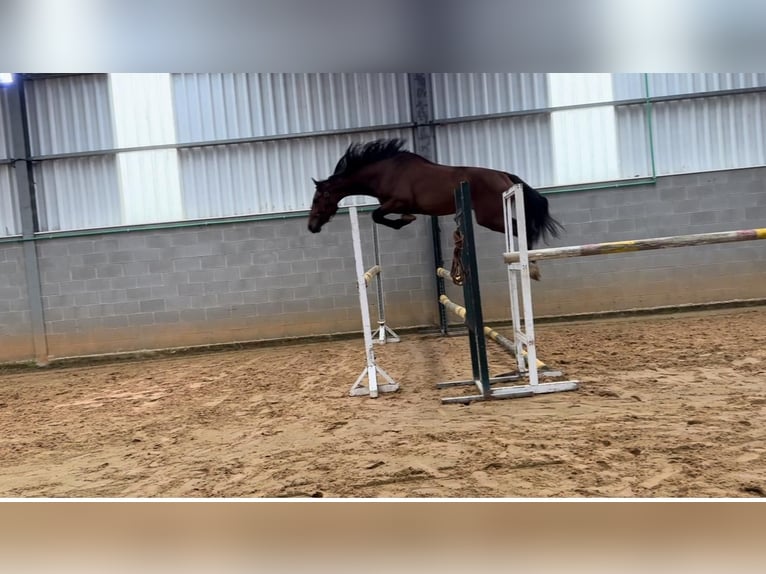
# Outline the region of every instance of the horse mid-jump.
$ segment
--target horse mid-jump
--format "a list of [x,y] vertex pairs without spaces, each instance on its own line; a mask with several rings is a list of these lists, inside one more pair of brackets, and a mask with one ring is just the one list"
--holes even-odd
[[[338,162],[332,175],[324,181],[313,180],[316,188],[308,221],[308,229],[315,234],[337,213],[339,203],[346,197],[356,195],[370,196],[378,199],[380,206],[371,213],[374,222],[397,230],[415,220],[417,215],[441,216],[455,214],[454,191],[462,181],[467,181],[470,185],[474,213],[478,224],[493,231],[504,233],[503,193],[515,184],[522,184],[526,211],[527,240],[530,247],[548,235],[557,236],[562,227],[549,213],[548,199],[513,174],[481,167],[451,166],[434,163],[419,155],[402,149],[405,143],[397,138],[350,145]],[[536,270],[531,270],[533,278],[540,278]],[[392,214],[401,215],[396,219],[386,218]],[[513,233],[517,235],[515,221]]]

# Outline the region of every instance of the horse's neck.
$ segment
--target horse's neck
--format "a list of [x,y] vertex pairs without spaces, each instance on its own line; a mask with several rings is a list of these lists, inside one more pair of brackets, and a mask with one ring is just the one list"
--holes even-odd
[[373,182],[368,177],[364,177],[360,174],[355,174],[348,177],[342,186],[339,186],[334,193],[334,199],[339,203],[347,197],[357,195],[369,195],[377,198],[377,193]]

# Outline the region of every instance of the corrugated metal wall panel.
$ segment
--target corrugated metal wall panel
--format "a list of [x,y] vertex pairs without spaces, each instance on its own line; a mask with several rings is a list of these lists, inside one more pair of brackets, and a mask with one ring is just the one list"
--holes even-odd
[[119,225],[122,223],[119,186],[114,156],[90,156],[92,157],[49,160],[36,165],[34,169],[37,186],[38,209],[42,231],[68,230]]
[[16,178],[14,170],[10,165],[0,165],[0,236],[11,236],[20,234],[21,230],[16,190]]
[[10,119],[8,111],[7,91],[0,89],[0,159],[6,159],[10,157],[10,151],[12,147],[10,129]]
[[760,87],[766,87],[766,73],[654,73],[649,75],[649,92],[651,96],[663,96],[702,92]]
[[536,188],[553,184],[550,120],[547,114],[535,115],[469,122],[464,122],[437,127],[436,133],[437,155],[439,162],[454,165],[471,165],[491,168],[509,172],[517,175]]
[[648,177],[652,175],[650,147],[645,104],[638,104],[627,106],[618,106],[615,111],[618,137],[617,141],[619,148],[619,178],[628,179],[640,177]]
[[538,73],[435,73],[431,75],[433,96],[434,114],[435,119],[442,119],[489,114],[546,108],[548,104],[548,96],[546,74]]
[[111,111],[107,75],[103,74],[95,74],[28,81],[26,88],[30,135],[33,155],[47,155],[110,149],[114,147],[112,131]]
[[612,73],[612,86],[615,101],[641,98],[645,98],[645,83],[644,74],[638,73]]
[[737,168],[766,165],[766,94],[747,94],[743,95],[692,99],[654,104],[653,109],[656,160],[658,175]]
[[175,108],[177,138],[182,142],[206,141],[252,137],[255,132],[253,127],[252,106],[249,87],[251,74],[240,73],[236,74],[187,74],[172,74],[173,95]]
[[[649,92],[652,97],[659,97],[704,92],[761,87],[766,87],[766,73],[691,73],[685,74],[656,73],[648,75]],[[615,100],[621,100],[645,97],[645,85],[644,74],[630,73],[612,73]]]
[[[111,157],[47,161],[35,167],[43,231],[171,220],[307,210],[313,190],[309,178],[326,178],[349,142],[396,136],[411,139],[410,130],[378,132],[371,132],[187,149],[178,152],[148,151],[141,161]],[[175,104],[175,128],[183,142],[325,131],[374,124],[409,122],[407,74],[172,74],[172,93],[165,96]],[[614,116],[587,119],[587,109],[449,124],[436,127],[438,160],[449,164],[482,165],[516,173],[535,186],[586,184],[597,180],[649,176],[651,167],[644,106],[610,107]],[[653,104],[658,175],[765,165],[766,93]],[[442,118],[547,107],[550,103],[602,99],[610,90],[616,100],[644,95],[642,74],[569,75],[551,83],[545,74],[432,74],[436,115]],[[36,155],[96,150],[115,145],[114,109],[107,75],[95,75],[28,81],[33,150]],[[664,89],[727,88],[766,84],[766,74],[677,74],[665,80]],[[0,217],[9,230],[17,214],[8,208],[10,195],[6,194]],[[350,200],[360,204],[375,203],[364,197]],[[559,86],[557,94],[550,94],[551,85]],[[176,164],[181,174],[171,174]],[[589,87],[588,78],[599,79]]]
[[173,81],[179,142],[190,142],[316,132],[349,128],[370,127],[410,122],[409,89],[406,74],[380,73],[303,73],[261,73],[257,74],[173,74]]
[[[411,140],[411,130],[368,131],[362,134],[323,136],[302,139],[270,141],[186,149],[179,150],[185,217],[191,219],[251,214],[289,212],[309,209],[314,191],[311,177],[318,180],[328,178],[346,147],[353,141],[368,141],[373,139],[398,137]],[[377,200],[360,196],[354,200],[356,204],[372,204]]]

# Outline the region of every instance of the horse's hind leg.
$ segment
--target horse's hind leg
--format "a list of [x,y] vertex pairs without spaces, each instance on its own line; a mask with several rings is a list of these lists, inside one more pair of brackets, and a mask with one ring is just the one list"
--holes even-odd
[[[505,234],[505,223],[503,211],[500,212],[480,209],[475,211],[477,223],[485,228]],[[538,265],[535,261],[529,261],[529,268],[530,278],[537,281],[541,280],[541,274]],[[517,236],[517,224],[515,219],[512,219],[512,233]]]
[[538,264],[534,261],[529,261],[529,268],[530,278],[537,281],[541,280],[541,275],[540,270]]
[[383,208],[386,206],[382,206],[372,211],[372,218],[374,222],[397,230],[416,220],[416,216],[409,214],[402,214],[400,218],[395,220],[387,219],[385,215],[391,212]]
[[[476,209],[476,206],[474,206],[476,221],[479,225],[494,231],[501,233],[505,233],[505,227],[504,214],[502,210]],[[513,230],[515,236],[516,230],[515,219],[513,222]]]

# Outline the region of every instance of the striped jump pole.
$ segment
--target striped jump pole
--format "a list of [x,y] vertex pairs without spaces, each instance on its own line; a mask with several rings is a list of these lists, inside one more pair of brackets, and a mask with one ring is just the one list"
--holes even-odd
[[[624,253],[690,246],[748,241],[766,239],[766,228],[757,228],[753,229],[671,236],[634,240],[619,241],[573,246],[528,250],[528,258],[535,261],[542,260]],[[504,262],[510,264],[519,262],[521,255],[520,251],[510,251],[503,254]]]
[[[492,340],[515,357],[517,353],[515,343],[488,326],[484,324],[483,331],[485,336]],[[441,295],[438,300],[443,307],[459,317],[465,320],[467,312],[465,307],[459,305],[450,300],[446,295]],[[446,279],[451,279],[451,275],[449,271],[443,268],[437,268],[437,275]],[[537,365],[539,369],[547,369],[546,364],[538,358]],[[522,355],[527,356],[526,350],[524,350]]]

